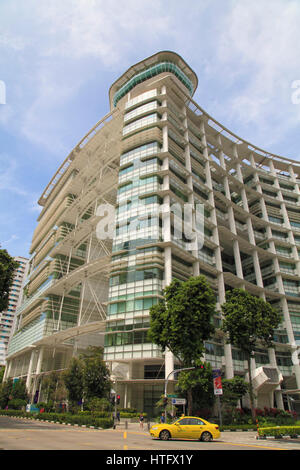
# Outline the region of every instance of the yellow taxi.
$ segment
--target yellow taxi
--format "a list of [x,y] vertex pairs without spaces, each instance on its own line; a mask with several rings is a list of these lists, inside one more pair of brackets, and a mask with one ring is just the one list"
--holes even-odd
[[152,438],[158,438],[162,440],[177,439],[195,439],[207,442],[219,438],[221,434],[218,425],[209,422],[203,419],[198,417],[185,416],[175,420],[175,421],[170,424],[154,424],[150,429],[150,434]]

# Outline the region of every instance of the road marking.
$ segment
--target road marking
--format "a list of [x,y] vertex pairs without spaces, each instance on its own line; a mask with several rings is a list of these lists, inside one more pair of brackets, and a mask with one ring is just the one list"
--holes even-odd
[[125,431],[123,435],[123,437],[125,441],[125,443],[123,447],[124,450],[128,450],[128,447],[126,443],[127,436],[127,432]]
[[235,446],[252,447],[264,449],[273,450],[289,450],[284,448],[280,448],[269,446],[262,446],[258,445],[250,444],[234,443],[225,441],[226,442],[220,442],[214,441],[217,443],[221,444],[226,445],[226,444]]

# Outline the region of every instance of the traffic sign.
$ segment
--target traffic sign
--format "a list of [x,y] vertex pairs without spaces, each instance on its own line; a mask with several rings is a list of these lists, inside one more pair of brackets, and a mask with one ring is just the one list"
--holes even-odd
[[186,399],[184,398],[172,398],[172,404],[177,405],[186,405]]
[[219,369],[213,369],[213,376],[214,394],[217,395],[221,395],[223,394],[221,376],[221,370]]
[[176,398],[179,396],[176,394],[168,394],[167,397],[170,398]]

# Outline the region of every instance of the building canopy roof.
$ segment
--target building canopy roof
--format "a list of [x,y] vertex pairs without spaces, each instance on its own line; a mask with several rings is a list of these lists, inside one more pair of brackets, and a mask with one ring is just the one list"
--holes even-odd
[[187,88],[191,96],[194,94],[198,84],[198,79],[195,73],[182,58],[180,55],[171,51],[161,51],[151,56],[132,66],[119,78],[114,82],[110,88],[109,95],[111,109],[113,108],[121,98],[131,90],[134,86],[150,77],[163,72],[169,72],[174,74]]

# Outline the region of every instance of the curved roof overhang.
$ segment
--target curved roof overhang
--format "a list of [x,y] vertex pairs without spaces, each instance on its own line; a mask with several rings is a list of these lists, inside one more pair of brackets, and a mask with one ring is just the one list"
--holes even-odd
[[128,83],[136,76],[140,74],[150,68],[161,63],[170,63],[175,65],[184,75],[192,86],[188,88],[192,97],[197,87],[198,83],[198,79],[195,73],[183,59],[180,55],[171,51],[161,51],[143,60],[132,66],[118,79],[114,82],[110,88],[109,95],[111,110],[116,104],[115,96],[119,91],[123,87]]

